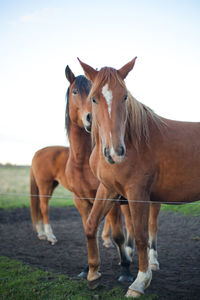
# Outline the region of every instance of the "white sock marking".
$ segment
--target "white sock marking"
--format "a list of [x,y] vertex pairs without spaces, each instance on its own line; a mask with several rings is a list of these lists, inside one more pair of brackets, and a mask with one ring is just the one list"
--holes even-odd
[[159,268],[159,263],[157,258],[158,258],[157,250],[156,252],[154,249],[150,249],[149,254],[149,263],[150,265],[154,265],[154,267],[155,265],[154,270],[158,270]]
[[112,97],[112,91],[108,89],[108,84],[106,84],[102,89],[102,93],[106,100],[108,106],[108,110],[110,118],[111,118],[111,113]]
[[36,225],[36,230],[38,234],[38,237],[42,236],[46,236],[46,234],[43,229],[43,223],[41,219]]
[[136,279],[129,287],[129,289],[131,289],[140,293],[143,294],[145,289],[148,287],[151,281],[152,277],[152,272],[150,268],[150,266],[147,271],[148,272],[143,272],[139,271]]
[[50,224],[44,224],[45,234],[46,232],[47,238],[49,241],[53,240],[57,240],[56,239],[55,235],[54,235]]

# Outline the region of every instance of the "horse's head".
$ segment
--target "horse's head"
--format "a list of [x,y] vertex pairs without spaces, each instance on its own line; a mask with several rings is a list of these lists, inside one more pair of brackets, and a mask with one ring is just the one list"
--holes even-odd
[[89,80],[84,76],[80,75],[76,77],[75,76],[69,67],[68,65],[65,70],[65,74],[68,81],[69,81],[70,85],[67,92],[67,97],[66,120],[66,127],[69,132],[69,128],[70,122],[74,123],[80,127],[84,127],[86,131],[90,132],[92,123],[91,115],[92,114],[88,112],[91,110],[91,103],[87,102],[87,98],[91,88],[91,84]]
[[126,150],[125,143],[125,133],[127,117],[128,114],[126,101],[128,97],[128,92],[124,80],[125,78],[132,69],[135,63],[136,57],[134,59],[118,70],[111,68],[105,67],[97,71],[90,66],[84,63],[79,60],[87,78],[92,82],[92,88],[89,95],[92,103],[92,114],[94,135],[96,130],[101,140],[103,150],[103,154],[107,162],[112,163],[120,163],[124,158]]

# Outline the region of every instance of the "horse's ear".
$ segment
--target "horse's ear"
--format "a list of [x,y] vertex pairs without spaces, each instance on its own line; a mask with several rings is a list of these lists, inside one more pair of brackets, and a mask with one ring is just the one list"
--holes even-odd
[[98,72],[98,71],[94,69],[90,66],[84,63],[78,58],[77,58],[81,65],[84,71],[85,75],[89,80],[93,82]]
[[75,79],[75,76],[67,64],[65,71],[65,74],[67,79],[70,83],[71,85]]
[[119,68],[118,72],[122,78],[123,79],[125,79],[129,72],[133,69],[135,62],[137,58],[136,56],[135,58],[125,65],[120,69]]

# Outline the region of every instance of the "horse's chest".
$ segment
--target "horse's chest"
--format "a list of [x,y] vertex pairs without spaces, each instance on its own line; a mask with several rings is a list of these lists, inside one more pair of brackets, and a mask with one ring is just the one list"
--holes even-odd
[[112,189],[121,194],[123,194],[123,190],[125,185],[125,178],[127,177],[123,174],[123,169],[118,170],[118,166],[112,166],[107,163],[108,162],[103,161],[97,165],[96,169],[96,173],[95,173],[100,182],[101,182],[106,186],[111,189]]
[[88,165],[84,166],[77,164],[73,162],[69,162],[66,169],[66,179],[69,186],[70,190],[78,196],[82,196],[86,197],[94,193],[94,192],[98,187],[99,183],[98,181],[92,173],[91,170]]

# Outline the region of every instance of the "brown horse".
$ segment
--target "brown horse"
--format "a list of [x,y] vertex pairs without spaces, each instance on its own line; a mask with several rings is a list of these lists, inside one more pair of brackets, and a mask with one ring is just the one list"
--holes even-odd
[[[69,148],[62,146],[50,146],[39,150],[36,152],[32,160],[32,164],[30,170],[30,192],[31,214],[33,226],[37,232],[38,238],[42,240],[47,239],[53,245],[58,241],[54,234],[51,226],[49,220],[49,201],[52,195],[55,188],[60,184],[67,189],[68,187],[65,171],[66,164],[69,156]],[[112,247],[112,242],[109,235],[110,229],[110,222],[106,217],[104,227],[102,233],[103,244],[106,248]]]
[[34,229],[36,229],[39,239],[46,239],[54,245],[57,241],[57,240],[52,230],[49,220],[49,206],[48,204],[54,190],[59,183],[67,189],[67,182],[65,174],[65,169],[66,163],[68,159],[69,153],[69,148],[60,146],[51,146],[53,147],[48,147],[38,150],[33,157],[30,172],[30,193],[31,213],[32,221]]
[[[128,199],[133,223],[135,239],[139,257],[139,271],[136,279],[129,288],[126,297],[136,297],[144,293],[145,288],[149,286],[152,276],[148,255],[148,227],[150,203],[186,203],[200,200],[200,123],[172,121],[158,116],[149,108],[136,100],[127,90],[124,80],[135,64],[135,58],[119,70],[107,67],[97,71],[88,65],[81,63],[86,75],[93,83],[89,97],[92,101],[93,135],[96,143],[90,161],[91,168],[102,183],[99,187],[93,208],[87,222],[86,234],[92,238],[100,220],[114,204],[107,199],[115,197],[116,193],[122,195]],[[105,199],[100,202],[96,199]]]
[[[84,228],[85,229],[88,216],[91,210],[99,183],[99,182],[92,172],[89,165],[89,159],[91,152],[91,141],[90,134],[85,131],[90,130],[91,124],[90,115],[85,115],[87,104],[87,98],[91,85],[85,76],[75,76],[67,65],[65,73],[70,85],[67,91],[66,120],[66,127],[70,144],[70,148],[65,171],[65,178],[62,182],[65,187],[74,193],[74,198],[75,204],[81,214]],[[120,206],[116,205],[110,212],[107,217],[108,221],[111,225],[113,239],[120,253],[122,269],[122,275],[119,280],[131,280],[132,277],[129,271],[130,260],[132,261],[133,250],[131,247],[133,226],[130,221],[130,213],[128,205],[125,210],[126,214],[126,225],[129,224],[130,228],[128,228],[129,236],[128,244],[126,244],[122,227],[122,218]],[[35,201],[35,216],[32,216],[33,220],[40,223],[35,225],[41,225],[41,218],[42,212],[40,208],[45,212],[48,212],[48,203],[49,197],[43,197],[39,206],[39,201]],[[90,258],[95,255],[95,251],[98,247],[96,242],[91,244],[90,239],[88,239],[88,255]],[[43,227],[49,231],[54,243],[56,238],[53,234],[49,223],[45,223],[49,225]],[[37,191],[32,190],[31,193],[37,195],[31,201],[38,200]],[[81,277],[85,277],[88,271],[87,267],[80,275]],[[41,194],[50,195],[50,191],[45,191]],[[62,169],[66,165],[62,163]],[[55,166],[55,158],[53,163]],[[90,279],[90,274],[87,275]]]

